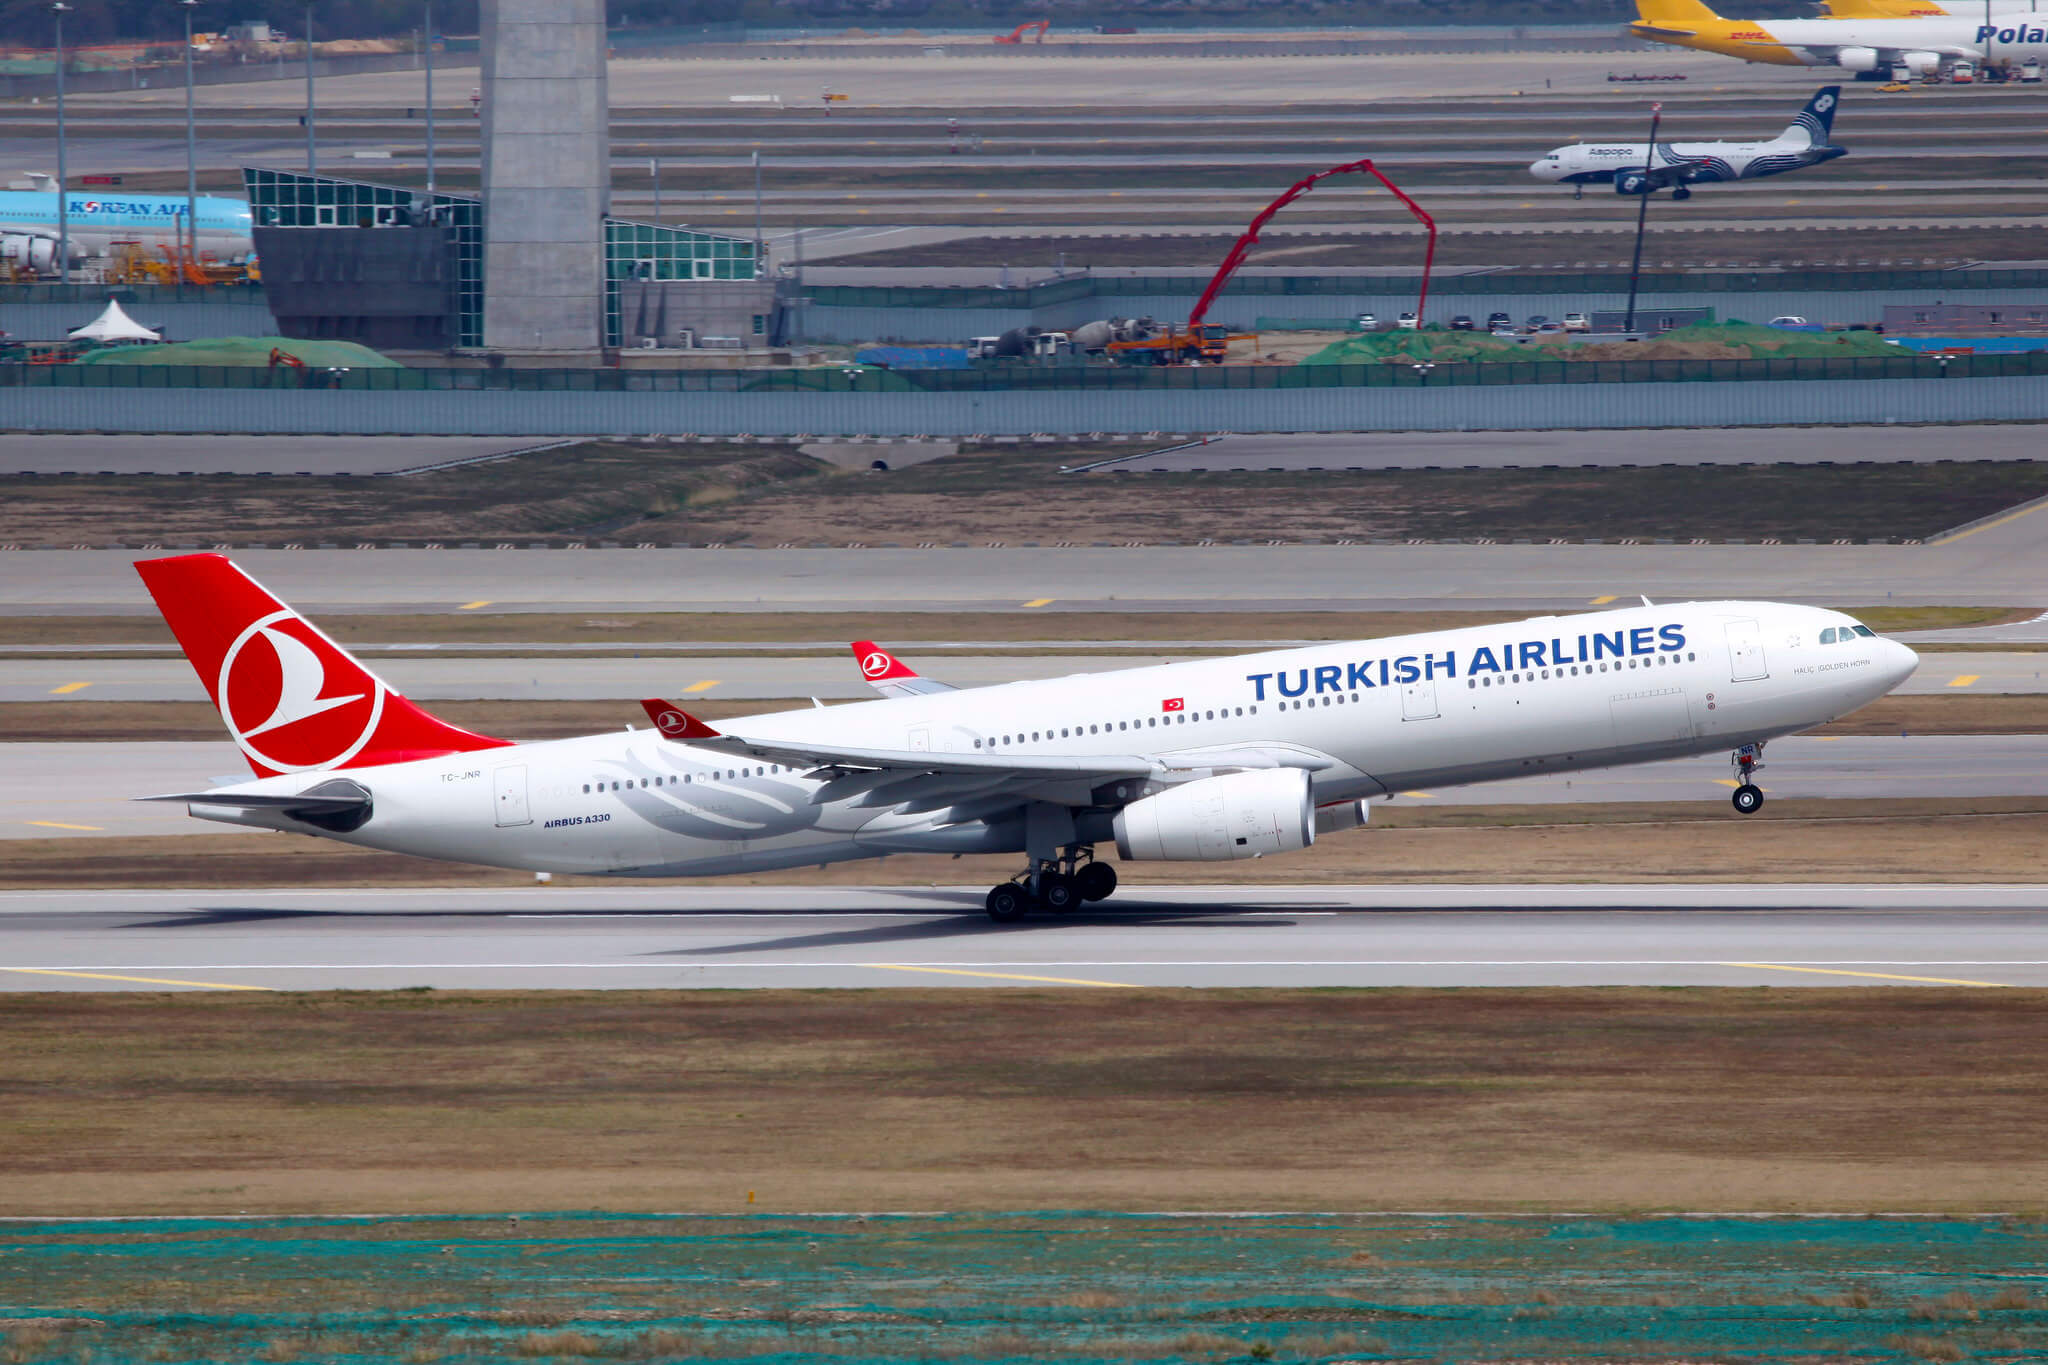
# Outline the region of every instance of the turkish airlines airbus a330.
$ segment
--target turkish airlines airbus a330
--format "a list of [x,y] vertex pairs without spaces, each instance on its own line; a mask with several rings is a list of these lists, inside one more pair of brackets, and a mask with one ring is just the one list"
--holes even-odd
[[664,701],[644,701],[655,728],[520,744],[448,726],[413,704],[222,556],[203,554],[142,561],[137,568],[257,777],[215,789],[144,798],[181,801],[196,818],[325,836],[360,846],[482,865],[550,872],[665,877],[751,872],[899,853],[1024,853],[1027,867],[986,898],[997,921],[1108,897],[1118,879],[1094,847],[1112,842],[1123,860],[1227,861],[1306,849],[1318,836],[1366,824],[1369,800],[1411,787],[1457,784],[1728,751],[1741,777],[1734,808],[1750,814],[1764,797],[1748,776],[1766,740],[1822,724],[1883,696],[1913,672],[1916,654],[1836,611],[1793,605],[1727,601],[1634,608],[960,690],[920,676],[865,641],[855,655],[883,700],[751,716],[720,732]]

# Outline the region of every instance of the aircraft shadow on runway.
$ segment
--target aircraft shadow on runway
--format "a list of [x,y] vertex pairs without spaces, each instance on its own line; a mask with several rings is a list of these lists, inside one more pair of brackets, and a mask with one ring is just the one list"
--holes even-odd
[[1283,913],[1264,918],[1246,918],[1243,906],[1150,906],[1129,902],[1114,911],[1104,909],[1053,916],[1043,915],[1007,923],[994,923],[980,913],[813,934],[791,934],[745,942],[654,952],[646,956],[708,957],[752,954],[765,952],[917,942],[1093,927],[1137,928],[1141,927],[1208,928],[1292,927],[1298,922]]

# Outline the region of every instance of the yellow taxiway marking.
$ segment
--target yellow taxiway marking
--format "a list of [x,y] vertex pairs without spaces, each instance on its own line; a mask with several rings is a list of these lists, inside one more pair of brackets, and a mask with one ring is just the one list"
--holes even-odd
[[1971,686],[1981,679],[1981,675],[1966,674],[1956,676],[1945,685],[1952,688],[1966,688]]
[[1718,964],[1727,967],[1849,977],[1988,988],[2006,988],[2009,984],[1975,980],[1820,968],[1767,963],[1726,962]]
[[103,832],[103,827],[46,820],[32,820],[24,823],[39,827],[78,831]]
[[687,694],[701,693],[717,686],[720,680],[708,679],[694,683],[682,690]]
[[1027,601],[1022,604],[1026,608],[1037,608],[1046,606],[1056,599],[1049,598],[1038,598]]
[[467,602],[458,609],[466,611],[479,609],[486,606],[491,605],[491,600],[486,599]]
[[1784,206],[1791,206],[1800,204],[1803,201],[1796,199],[1783,200]]
[[1617,600],[1617,595],[1603,595],[1591,599],[1589,605],[1604,605],[1609,604]]
[[[1735,779],[1724,778],[1712,780],[1717,784],[1732,789],[1738,788],[1741,784]],[[1759,789],[1767,793],[1773,790],[1756,783]]]
[[27,974],[191,987],[221,990],[273,992],[275,988],[248,984],[228,984],[182,979],[173,979],[54,969],[36,969],[0,967],[0,971]]
[[1435,799],[1432,794],[1420,791],[1405,791],[1398,793],[1399,796],[1417,799]]
[[66,683],[51,690],[50,695],[66,695],[80,691],[90,687],[93,683],[86,681]]
[[863,965],[874,969],[995,979],[1109,988],[1135,988],[1133,983],[957,969],[922,966],[904,964],[868,963]]
[[1950,544],[1965,538],[2006,525],[2014,521],[2037,514],[2048,507],[2048,502],[2038,501],[2009,514],[1962,531],[1957,534],[1926,542],[1930,546],[1940,546]]

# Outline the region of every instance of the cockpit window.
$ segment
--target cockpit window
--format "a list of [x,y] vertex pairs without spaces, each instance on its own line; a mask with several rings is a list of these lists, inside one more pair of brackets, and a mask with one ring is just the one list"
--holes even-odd
[[1875,638],[1875,632],[1866,626],[1858,624],[1853,627],[1855,635],[1866,638]]
[[1830,627],[1823,630],[1819,638],[1819,644],[1826,645],[1836,643],[1838,636],[1838,628]]

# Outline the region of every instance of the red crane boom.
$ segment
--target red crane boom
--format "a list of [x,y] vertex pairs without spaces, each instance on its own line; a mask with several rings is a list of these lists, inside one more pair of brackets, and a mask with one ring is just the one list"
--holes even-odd
[[1199,328],[1209,306],[1258,241],[1260,229],[1282,208],[1328,178],[1345,173],[1362,172],[1370,174],[1394,194],[1427,229],[1428,239],[1416,316],[1419,324],[1424,312],[1437,237],[1436,225],[1430,215],[1380,171],[1370,159],[1360,159],[1315,173],[1297,182],[1276,198],[1254,218],[1227,255],[1189,316],[1187,329],[1190,336],[1200,337]]

